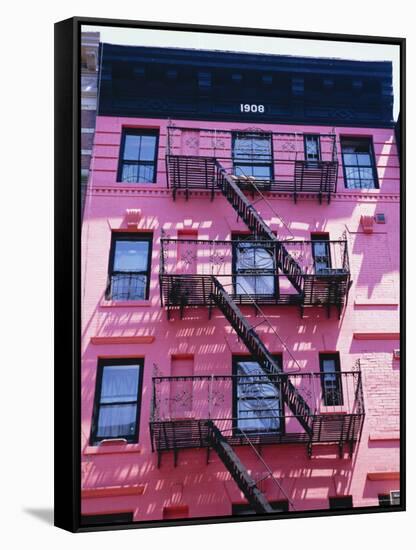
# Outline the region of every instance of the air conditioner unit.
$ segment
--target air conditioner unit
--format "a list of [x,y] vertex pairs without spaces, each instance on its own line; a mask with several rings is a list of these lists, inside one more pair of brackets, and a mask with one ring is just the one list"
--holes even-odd
[[394,349],[393,354],[393,358],[396,359],[400,359],[400,349]]
[[390,504],[393,505],[400,505],[400,490],[392,490],[394,491],[390,491]]
[[375,214],[375,222],[379,224],[383,224],[386,223],[386,218],[384,213],[379,213]]

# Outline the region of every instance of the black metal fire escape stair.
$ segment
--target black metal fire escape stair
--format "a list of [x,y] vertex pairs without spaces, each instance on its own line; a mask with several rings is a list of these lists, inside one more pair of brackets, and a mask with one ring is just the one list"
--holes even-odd
[[277,379],[276,375],[282,375],[283,372],[270,353],[255,330],[249,323],[231,297],[217,279],[213,276],[213,291],[211,297],[215,305],[219,308],[248,349],[252,355],[253,359],[257,361],[266,375],[270,375],[270,380],[282,394],[284,400],[301,425],[309,435],[312,435],[313,414],[311,409],[287,376],[279,376]]
[[285,247],[271,230],[260,215],[241,190],[236,182],[217,161],[216,164],[216,182],[219,189],[256,238],[262,239],[270,241],[275,241],[278,245],[277,263],[279,267],[286,276],[293,286],[299,293],[303,293],[303,272],[301,267],[289,253]]
[[208,441],[217,454],[252,507],[258,513],[272,513],[273,509],[267,500],[264,494],[260,491],[252,477],[249,474],[239,458],[213,421],[208,421]]

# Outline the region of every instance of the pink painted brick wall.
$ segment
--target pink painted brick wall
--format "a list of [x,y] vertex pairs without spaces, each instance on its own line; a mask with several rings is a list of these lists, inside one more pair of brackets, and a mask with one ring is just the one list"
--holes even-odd
[[[92,166],[93,173],[86,206],[82,238],[83,327],[82,342],[82,445],[83,489],[140,486],[143,494],[82,499],[83,513],[133,511],[135,520],[163,519],[163,507],[175,504],[188,505],[190,517],[231,514],[231,503],[243,502],[241,494],[214,453],[208,466],[204,450],[181,451],[176,469],[171,454],[164,454],[160,470],[150,447],[149,422],[151,380],[155,367],[161,375],[170,375],[171,357],[177,354],[192,354],[194,361],[194,374],[231,374],[232,355],[247,352],[222,315],[215,309],[211,321],[203,308],[187,310],[182,321],[175,315],[170,322],[160,306],[158,272],[162,227],[173,239],[184,229],[197,230],[199,239],[229,239],[232,232],[247,229],[224,198],[218,194],[212,203],[203,191],[193,195],[187,203],[180,195],[175,203],[167,189],[164,158],[166,147],[166,120],[98,117]],[[300,199],[296,206],[290,197],[270,194],[268,198],[275,210],[282,215],[297,239],[309,239],[311,232],[326,231],[336,241],[345,231],[348,239],[352,284],[347,306],[340,321],[319,308],[309,309],[302,320],[296,308],[268,307],[266,311],[275,327],[305,372],[319,372],[319,352],[336,351],[340,352],[342,370],[349,371],[360,358],[363,375],[366,416],[361,442],[352,460],[338,458],[336,447],[315,447],[313,459],[308,459],[303,445],[263,447],[263,457],[279,478],[298,510],[328,508],[328,497],[352,494],[354,506],[377,505],[377,495],[398,487],[398,479],[370,480],[367,475],[378,471],[390,479],[399,470],[398,411],[399,362],[393,359],[393,350],[400,345],[393,339],[356,340],[353,333],[399,333],[398,288],[399,262],[399,170],[393,129],[335,128],[337,136],[364,135],[373,136],[380,190],[349,190],[344,188],[341,169],[339,173],[338,192],[329,205],[310,198]],[[98,357],[144,357],[144,376],[138,444],[116,447],[111,455],[89,444]],[[154,233],[149,301],[130,307],[108,307],[104,299],[112,230],[128,231],[124,219],[126,208],[140,208],[141,214],[138,230]],[[157,183],[132,185],[116,183],[118,151],[123,126],[160,128]],[[92,344],[91,337],[154,336],[154,342],[147,344]],[[386,224],[374,224],[374,234],[364,234],[360,223],[361,215],[386,214]],[[238,449],[238,453],[254,476],[261,477],[262,467],[249,449]],[[270,351],[282,353],[285,368],[291,368],[290,359],[278,340],[258,329]],[[244,129],[242,124],[229,124],[175,121],[178,126]],[[257,207],[270,227],[286,237],[266,203],[258,203]],[[311,128],[262,125],[263,130],[311,132]],[[282,499],[272,484],[265,483],[262,488],[270,499]],[[212,154],[209,141],[202,135],[199,141],[199,154]],[[223,156],[230,156],[230,145],[224,141]],[[313,133],[327,132],[329,128],[313,127]],[[247,308],[243,311],[252,319],[254,313]]]

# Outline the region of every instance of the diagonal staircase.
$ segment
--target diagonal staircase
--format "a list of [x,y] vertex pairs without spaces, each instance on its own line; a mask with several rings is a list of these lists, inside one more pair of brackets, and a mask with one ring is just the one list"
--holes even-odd
[[217,454],[252,507],[258,513],[273,513],[273,509],[262,492],[258,488],[254,480],[249,474],[237,455],[226,440],[217,426],[212,421],[208,421],[208,441]]
[[282,376],[276,382],[276,375],[284,374],[254,329],[249,323],[231,297],[217,279],[213,276],[213,291],[211,296],[214,303],[221,311],[229,322],[238,335],[243,341],[255,360],[259,363],[266,375],[271,375],[271,382],[282,392],[283,398],[294,415],[305,430],[310,435],[312,434],[313,412],[288,377]]
[[303,291],[303,273],[302,269],[293,257],[289,253],[285,247],[271,230],[257,211],[247,198],[234,180],[225,170],[217,160],[216,163],[216,182],[219,189],[228,201],[256,238],[278,242],[277,264],[296,290],[301,294]]

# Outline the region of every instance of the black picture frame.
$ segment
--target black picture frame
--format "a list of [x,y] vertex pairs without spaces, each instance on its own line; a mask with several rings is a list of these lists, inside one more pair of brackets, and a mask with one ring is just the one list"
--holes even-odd
[[[275,514],[238,517],[214,517],[132,523],[126,517],[115,523],[110,522],[97,525],[87,525],[81,521],[80,508],[81,474],[80,421],[81,388],[80,367],[81,332],[80,281],[81,266],[80,257],[81,192],[80,185],[80,35],[82,25],[112,26],[144,29],[199,32],[283,38],[297,38],[328,41],[359,42],[370,44],[387,44],[400,46],[400,128],[398,132],[400,151],[401,200],[400,209],[401,231],[400,249],[401,263],[400,296],[400,323],[401,363],[405,366],[405,270],[406,266],[405,249],[405,191],[406,159],[405,147],[406,129],[406,39],[398,37],[390,37],[247,28],[79,17],[75,17],[55,23],[55,166],[54,170],[55,188],[55,377],[54,385],[55,397],[55,517],[54,522],[57,527],[73,532],[131,529],[167,526],[222,523],[276,519]],[[290,518],[394,512],[406,510],[405,417],[405,368],[402,367],[400,380],[401,478],[400,484],[401,504],[394,507],[375,507],[283,513],[278,518]]]

